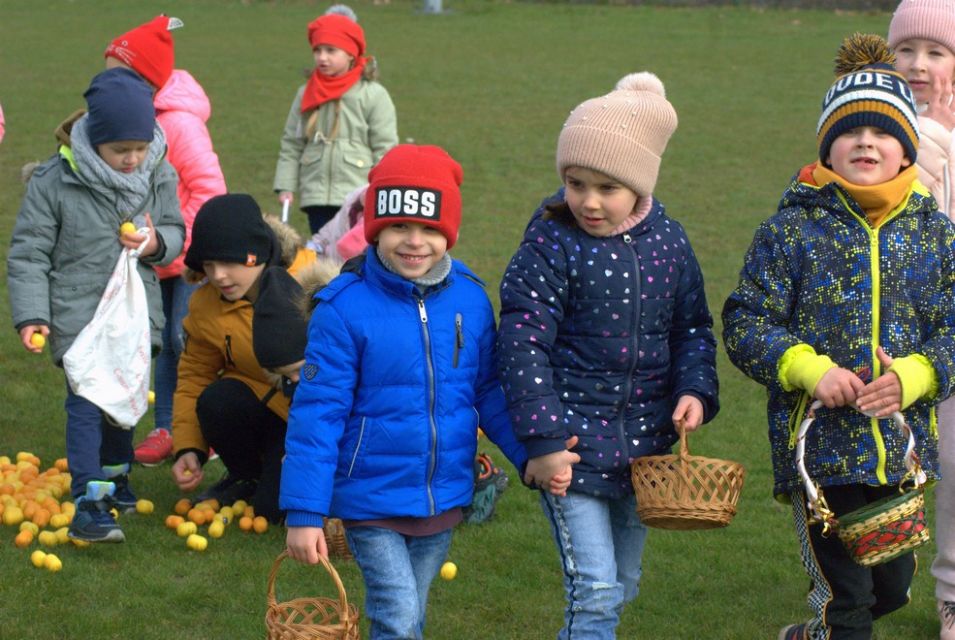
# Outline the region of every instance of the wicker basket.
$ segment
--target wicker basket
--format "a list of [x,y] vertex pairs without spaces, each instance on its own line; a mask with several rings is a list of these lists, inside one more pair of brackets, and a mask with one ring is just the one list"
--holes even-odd
[[631,463],[631,476],[636,498],[638,515],[646,526],[675,530],[693,530],[723,527],[728,525],[736,513],[736,506],[743,484],[746,469],[740,464],[732,461],[689,455],[686,432],[680,427],[680,454],[640,457]]
[[325,518],[325,523],[323,529],[328,549],[329,555],[340,559],[349,560],[353,559],[352,555],[345,536],[345,532],[343,524],[341,520],[336,518]]
[[267,631],[267,640],[358,640],[360,636],[358,623],[359,613],[355,606],[348,603],[345,589],[334,567],[325,559],[320,557],[321,562],[332,578],[338,590],[338,598],[301,598],[279,603],[275,597],[275,581],[280,564],[288,555],[284,550],[274,561],[268,580],[267,609],[265,620]]
[[810,517],[809,524],[823,524],[823,536],[834,530],[854,562],[869,567],[884,563],[927,543],[930,539],[930,532],[926,523],[923,486],[927,480],[916,453],[914,435],[901,413],[896,412],[890,416],[907,441],[905,456],[906,473],[899,485],[899,494],[875,501],[838,518],[828,507],[822,489],[810,477],[805,466],[805,446],[808,430],[822,404],[818,399],[811,406],[797,433],[796,465],[804,485]]

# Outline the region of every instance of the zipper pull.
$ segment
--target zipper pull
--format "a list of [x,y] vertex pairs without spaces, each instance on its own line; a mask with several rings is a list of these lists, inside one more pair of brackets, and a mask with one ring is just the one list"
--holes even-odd
[[629,245],[632,244],[632,238],[629,233],[630,232],[624,232],[622,236],[623,239],[625,243]]
[[424,302],[423,298],[417,298],[420,319],[423,324],[427,324],[428,320]]
[[456,331],[455,345],[453,357],[453,367],[455,368],[458,366],[460,350],[464,347],[463,328],[463,321],[461,313],[456,313],[455,318],[455,333]]

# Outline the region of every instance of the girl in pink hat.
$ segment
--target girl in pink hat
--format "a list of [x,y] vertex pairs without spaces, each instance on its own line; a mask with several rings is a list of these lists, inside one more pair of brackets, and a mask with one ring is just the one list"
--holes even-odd
[[[889,26],[888,41],[897,56],[896,68],[908,80],[919,107],[920,147],[917,162],[919,178],[930,190],[938,203],[938,207],[955,222],[955,190],[953,184],[955,165],[952,160],[955,149],[955,107],[952,103],[955,74],[955,0],[903,0],[896,9]],[[931,570],[936,579],[936,594],[941,625],[940,640],[955,640],[955,399],[949,399],[937,406],[937,416],[941,478],[936,487],[936,520],[934,531],[937,543],[937,554]]]

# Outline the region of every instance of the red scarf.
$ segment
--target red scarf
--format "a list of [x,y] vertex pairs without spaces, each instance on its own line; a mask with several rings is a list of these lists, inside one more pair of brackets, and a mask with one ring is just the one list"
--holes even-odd
[[356,58],[356,63],[354,67],[343,74],[336,76],[328,76],[320,73],[317,69],[313,71],[307,82],[301,105],[301,112],[305,113],[326,103],[338,99],[348,91],[353,85],[359,81],[367,63],[368,59],[364,57]]

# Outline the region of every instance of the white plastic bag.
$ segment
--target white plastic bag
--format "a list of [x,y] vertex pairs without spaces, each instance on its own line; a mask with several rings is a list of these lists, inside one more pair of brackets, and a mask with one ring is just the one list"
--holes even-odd
[[97,405],[117,426],[131,430],[147,410],[151,357],[150,324],[145,289],[137,267],[139,253],[148,241],[148,237],[136,250],[123,249],[91,321],[81,331],[62,359],[68,381],[74,393]]

